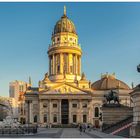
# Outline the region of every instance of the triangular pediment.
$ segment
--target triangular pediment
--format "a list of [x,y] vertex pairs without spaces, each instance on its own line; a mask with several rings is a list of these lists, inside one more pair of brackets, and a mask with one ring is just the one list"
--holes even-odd
[[59,84],[55,86],[50,88],[49,90],[43,91],[41,92],[48,94],[88,94],[86,92],[79,88],[75,86],[71,85],[67,83],[61,83],[63,84]]

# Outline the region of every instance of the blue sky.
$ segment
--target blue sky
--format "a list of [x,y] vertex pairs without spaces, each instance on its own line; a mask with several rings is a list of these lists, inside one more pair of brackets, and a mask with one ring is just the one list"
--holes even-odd
[[140,74],[136,72],[136,67],[140,62],[140,3],[109,3],[111,2],[103,3],[102,2],[98,3],[93,2],[87,3],[82,3],[78,2],[72,3],[68,2],[54,3],[56,2],[50,3],[46,2],[38,3],[19,3],[15,2],[11,3],[2,3],[1,1],[0,6],[0,96],[9,96],[9,82],[15,80],[19,80],[28,81],[28,77],[31,76],[34,87],[38,85],[38,81],[43,79],[44,75],[48,70],[48,59],[47,52],[48,46],[51,41],[51,34],[53,30],[55,23],[59,20],[63,13],[63,6],[66,5],[67,9],[67,15],[74,23],[76,27],[77,32],[79,36],[79,42],[81,45],[83,51],[82,62],[82,71],[84,71],[88,79],[93,82],[99,79],[101,74],[107,72],[111,73],[115,72],[117,78],[125,82],[130,86],[132,81],[136,86],[140,81]]

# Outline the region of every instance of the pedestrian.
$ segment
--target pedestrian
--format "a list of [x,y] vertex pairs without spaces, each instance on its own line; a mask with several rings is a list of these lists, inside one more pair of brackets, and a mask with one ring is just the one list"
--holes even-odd
[[90,128],[89,124],[88,123],[87,128],[88,132]]
[[83,124],[82,128],[83,126],[83,132],[87,131],[86,130],[86,124]]
[[80,123],[79,127],[80,135],[82,134],[82,125]]

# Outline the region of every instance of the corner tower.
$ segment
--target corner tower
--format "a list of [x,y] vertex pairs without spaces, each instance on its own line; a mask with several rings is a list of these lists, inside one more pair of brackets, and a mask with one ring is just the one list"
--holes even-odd
[[53,31],[51,40],[51,44],[48,49],[49,65],[49,79],[54,82],[62,82],[64,81],[69,82],[73,82],[76,80],[78,80],[78,82],[81,78],[81,61],[82,51],[78,43],[78,35],[77,35],[74,23],[67,17],[66,12],[66,8],[64,5],[64,13],[60,20],[57,21]]

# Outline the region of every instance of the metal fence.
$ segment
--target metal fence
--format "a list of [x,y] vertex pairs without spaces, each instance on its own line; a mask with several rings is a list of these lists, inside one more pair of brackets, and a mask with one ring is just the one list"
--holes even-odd
[[37,132],[37,127],[22,127],[20,128],[0,128],[0,137],[2,135],[6,135],[4,134],[9,135],[20,135],[23,134],[21,135],[32,133],[32,134],[36,134]]

